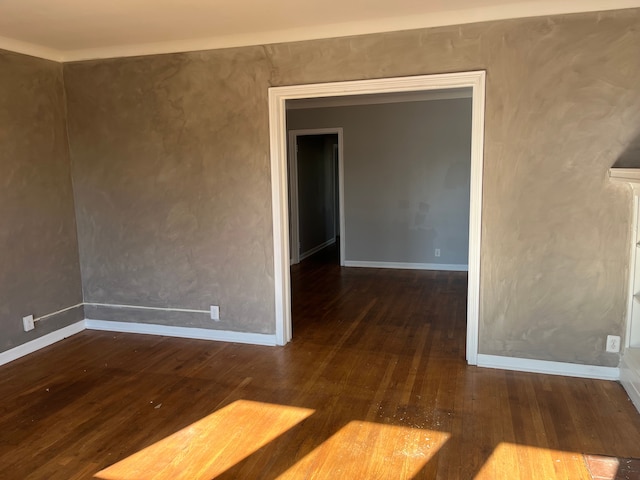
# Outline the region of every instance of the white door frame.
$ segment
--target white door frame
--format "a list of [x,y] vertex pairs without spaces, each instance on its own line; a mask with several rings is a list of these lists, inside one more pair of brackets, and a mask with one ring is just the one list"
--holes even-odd
[[301,85],[269,88],[269,112],[273,229],[275,318],[276,342],[280,345],[286,344],[292,337],[290,288],[289,255],[287,161],[286,101],[294,99],[401,92],[409,92],[463,88],[472,88],[472,126],[470,204],[468,289],[466,357],[469,364],[477,364],[479,327],[481,230],[483,156],[484,140],[485,72],[480,71],[445,74]]
[[291,203],[290,236],[292,245],[290,246],[291,264],[296,264],[300,262],[299,247],[299,222],[297,177],[298,179],[298,165],[296,144],[297,145],[297,136],[317,135],[336,134],[338,138],[338,211],[340,230],[340,265],[344,267],[345,259],[345,225],[344,214],[343,149],[343,127],[337,127],[333,128],[303,129],[289,131],[289,146],[288,150],[289,158],[289,190]]

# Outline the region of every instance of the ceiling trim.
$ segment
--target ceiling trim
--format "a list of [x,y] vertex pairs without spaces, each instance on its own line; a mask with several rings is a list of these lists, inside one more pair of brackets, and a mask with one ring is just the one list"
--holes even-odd
[[489,21],[552,15],[616,10],[640,7],[640,0],[549,0],[544,2],[532,1],[469,9],[360,21],[356,21],[282,30],[277,30],[176,41],[151,43],[71,50],[59,50],[7,38],[0,37],[0,48],[61,62],[184,52],[310,40],[443,26],[447,26]]
[[34,44],[20,41],[5,37],[0,36],[0,49],[10,51],[27,55],[58,62],[64,62],[64,53],[58,50],[49,48]]

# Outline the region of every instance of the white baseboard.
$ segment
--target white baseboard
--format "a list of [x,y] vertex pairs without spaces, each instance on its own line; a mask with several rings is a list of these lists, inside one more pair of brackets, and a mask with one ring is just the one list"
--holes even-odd
[[208,340],[248,344],[271,346],[276,346],[276,335],[250,333],[220,330],[215,330],[199,328],[168,326],[156,324],[136,323],[85,319],[86,329],[128,333],[147,334],[173,337]]
[[306,252],[300,254],[299,259],[301,261],[304,259],[309,257],[327,247],[336,243],[336,239],[335,237],[311,249]]
[[616,367],[608,367],[549,361],[538,360],[494,355],[478,354],[477,359],[477,365],[481,367],[536,373],[595,379],[612,380],[620,380],[620,369]]
[[468,271],[468,265],[464,264],[443,264],[421,263],[384,262],[356,261],[352,261],[346,260],[344,266],[347,267],[383,268],[396,269],[431,270],[442,271]]
[[635,407],[640,413],[640,350],[635,348],[631,349],[627,349],[622,357],[620,369],[620,381]]
[[80,321],[45,335],[1,353],[0,354],[0,365],[3,365],[41,349],[78,333],[85,329],[85,321]]
[[106,321],[86,319],[40,337],[6,351],[0,353],[0,366],[35,352],[50,345],[81,332],[86,329],[128,333],[147,334],[163,336],[186,338],[270,346],[276,346],[276,335],[272,335],[197,328],[179,327],[151,324]]

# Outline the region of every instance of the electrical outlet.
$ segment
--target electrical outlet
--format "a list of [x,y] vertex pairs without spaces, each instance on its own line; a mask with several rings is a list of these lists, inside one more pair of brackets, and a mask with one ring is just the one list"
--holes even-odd
[[606,351],[609,352],[614,353],[618,353],[620,350],[620,336],[610,335],[608,335],[607,338],[606,347]]
[[440,254],[441,252],[439,248],[436,248],[435,251],[435,257],[440,257]]
[[33,330],[35,328],[34,319],[33,315],[30,315],[23,317],[23,327],[25,332]]
[[212,305],[210,308],[211,319],[215,321],[220,321],[219,306]]

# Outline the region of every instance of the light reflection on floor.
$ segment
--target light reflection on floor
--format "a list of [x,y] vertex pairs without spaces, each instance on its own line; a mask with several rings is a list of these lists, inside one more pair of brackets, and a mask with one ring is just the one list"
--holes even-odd
[[[476,480],[492,480],[498,478],[510,478],[517,479],[522,478],[559,479],[564,478],[578,480],[582,479],[589,480],[593,479],[587,470],[582,453],[561,451],[511,443],[503,442],[498,444],[475,477]],[[583,475],[576,477],[577,474]]]
[[94,478],[105,480],[142,480],[161,479],[189,480],[214,478],[314,413],[315,410],[243,400],[238,400],[160,441],[97,473]]
[[443,432],[359,421],[352,421],[294,465],[289,470],[279,477],[283,479],[316,478],[328,479],[337,478],[355,479],[360,478],[385,478],[408,479],[413,477],[433,456],[448,439],[450,434]]
[[[186,480],[213,479],[225,473],[263,447],[314,414],[314,410],[245,400],[238,400],[150,446],[97,473],[93,478],[101,480]],[[409,479],[426,474],[424,468],[451,437],[448,432],[362,421],[351,421],[318,445],[313,444],[317,439],[309,437],[310,444],[314,446],[304,457],[295,461],[295,451],[305,451],[304,446],[295,446],[291,450],[291,466],[280,474],[271,471],[272,478],[289,479],[307,478],[324,479],[388,478]],[[582,454],[503,442],[497,445],[474,478],[480,480],[531,478],[565,478],[592,480]]]

